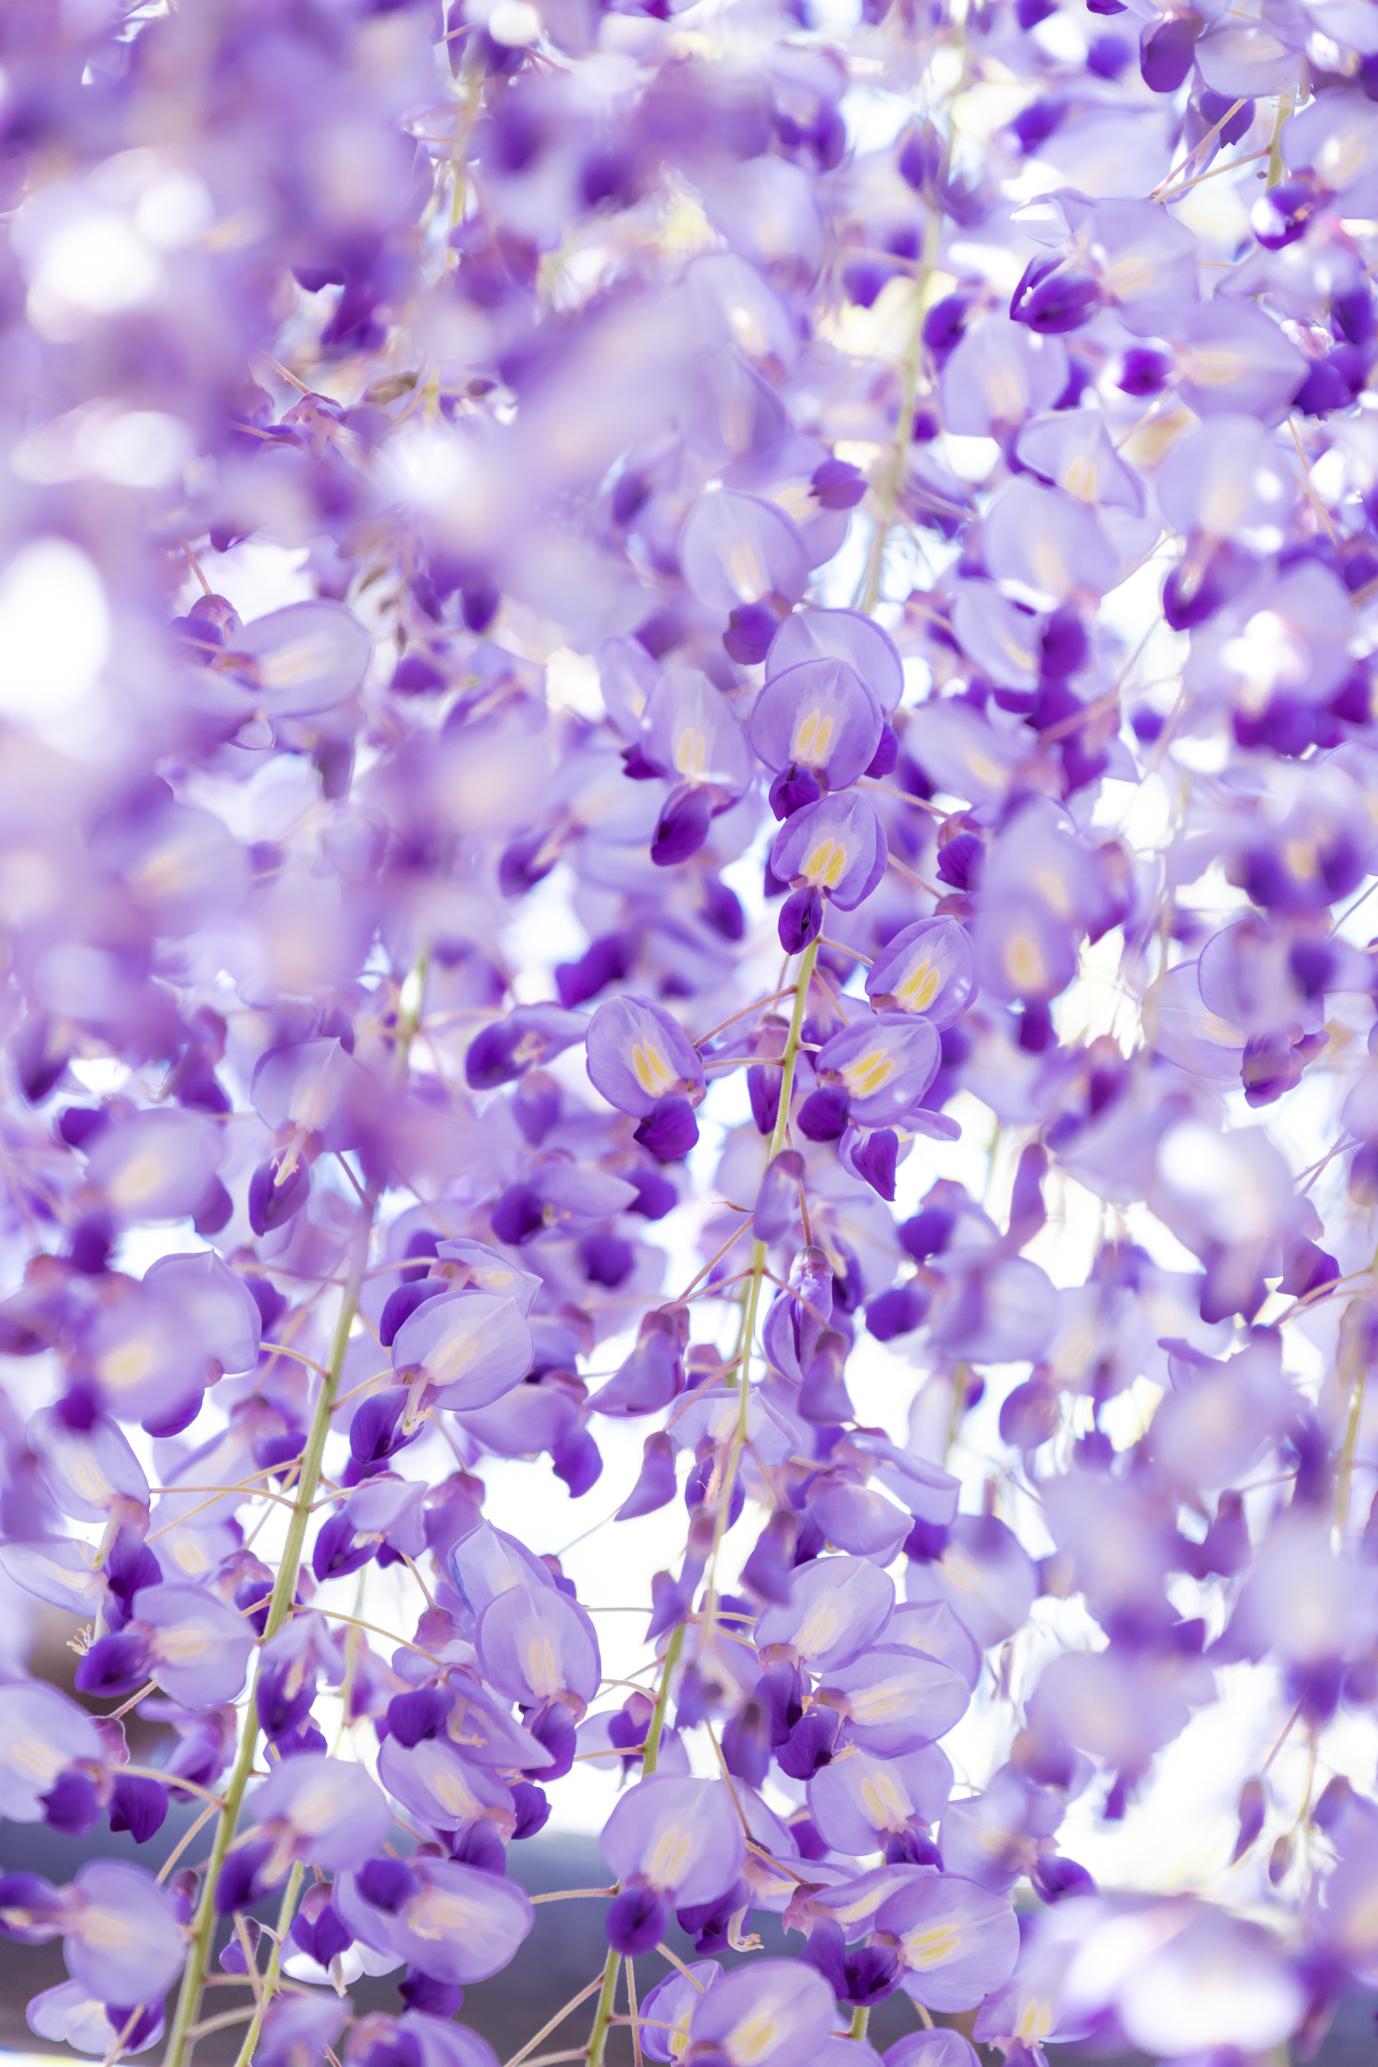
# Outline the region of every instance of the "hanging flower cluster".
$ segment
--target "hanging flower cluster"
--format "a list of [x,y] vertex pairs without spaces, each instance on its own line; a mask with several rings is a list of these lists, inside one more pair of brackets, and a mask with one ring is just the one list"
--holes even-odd
[[[611,2041],[681,2067],[877,2067],[871,2008],[906,2009],[884,2067],[973,2067],[973,2041],[1024,2067],[1061,2039],[1207,2062],[1317,2043],[1346,1993],[1378,1982],[1378,1397],[1378,1018],[1364,901],[1377,882],[1378,7],[1342,0],[518,0],[13,0],[0,8],[0,1054],[0,1530],[1,1932],[63,1947],[69,1979],[30,2004],[35,2032],[108,2062],[232,2030],[242,2067],[497,2067],[465,1988],[518,1962],[535,1921],[523,1850],[599,1809],[604,1966],[518,2058],[603,2062]],[[74,1839],[66,1885],[25,1871],[24,1824]],[[395,1977],[392,2014],[351,2007],[358,1975]],[[1163,1806],[1164,1773],[1195,1776],[1192,1815]]]

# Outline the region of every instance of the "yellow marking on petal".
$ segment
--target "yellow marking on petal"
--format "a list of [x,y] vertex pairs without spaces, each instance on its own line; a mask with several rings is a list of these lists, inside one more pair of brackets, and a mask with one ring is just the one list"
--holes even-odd
[[1035,937],[1026,932],[1015,932],[1004,945],[1004,960],[1007,973],[1017,992],[1024,994],[1036,993],[1046,987],[1048,975],[1047,962]]
[[942,1555],[941,1566],[944,1575],[950,1584],[961,1593],[973,1592],[979,1585],[981,1580],[980,1569],[976,1562],[959,1549],[950,1546]]
[[769,2056],[779,2044],[781,2035],[779,2019],[764,2012],[755,2012],[734,2028],[727,2040],[727,2049],[736,2067],[752,2067]]
[[643,1863],[645,1878],[655,1888],[671,1891],[681,1879],[693,1855],[695,1846],[693,1832],[682,1825],[668,1824],[660,1830]]
[[416,1935],[431,1940],[462,1936],[482,1920],[483,1905],[450,1890],[432,1886],[422,1889],[406,1906],[404,1913],[406,1924]]
[[1091,503],[1096,502],[1099,485],[1099,470],[1094,458],[1081,454],[1070,463],[1060,484],[1065,491],[1078,499]]
[[802,869],[805,880],[820,888],[835,889],[844,874],[848,859],[846,847],[840,839],[825,835],[805,858]]
[[863,1724],[874,1724],[900,1718],[905,1714],[912,1696],[911,1682],[902,1677],[894,1677],[854,1691],[848,1695],[849,1712],[854,1721]]
[[1028,400],[1028,389],[1021,367],[1008,361],[1001,361],[984,369],[981,378],[989,414],[995,423],[1015,423],[1025,412]]
[[1026,2044],[1033,2045],[1048,2037],[1054,2026],[1054,2016],[1051,2004],[1039,1998],[1031,1998],[1021,2012],[1016,2024],[1015,2035]]
[[1050,532],[1036,531],[1030,542],[1030,554],[1033,570],[1040,584],[1051,593],[1057,594],[1071,585],[1070,573],[1058,539]]
[[113,1496],[113,1486],[88,1449],[82,1448],[68,1454],[65,1461],[67,1476],[77,1491],[91,1503],[99,1505],[108,1497]]
[[1158,263],[1143,253],[1132,250],[1120,257],[1109,259],[1102,269],[1102,285],[1112,298],[1121,299],[1145,292],[1153,286],[1158,272]]
[[707,738],[701,726],[687,726],[676,734],[674,745],[674,762],[677,772],[688,781],[695,781],[702,778],[707,762]]
[[1299,881],[1309,881],[1315,879],[1319,872],[1315,842],[1299,838],[1292,838],[1283,843],[1283,854],[1285,863],[1292,876]]
[[203,1627],[193,1623],[162,1627],[155,1632],[155,1646],[161,1662],[179,1665],[199,1662],[215,1645],[215,1641]]
[[1053,866],[1049,865],[1037,869],[1033,876],[1033,883],[1048,906],[1058,917],[1069,918],[1072,913],[1072,901],[1063,877]]
[[910,1932],[901,1938],[901,1949],[905,1965],[913,1971],[927,1971],[947,1963],[957,1955],[962,1939],[957,1925],[948,1923]]
[[459,1376],[476,1358],[480,1345],[478,1337],[472,1334],[466,1335],[456,1333],[427,1353],[423,1368],[435,1383],[449,1383]]
[[1223,344],[1195,346],[1188,351],[1186,370],[1190,379],[1197,385],[1210,388],[1225,386],[1241,377],[1246,367],[1246,358],[1239,348]]
[[791,744],[791,758],[797,763],[806,763],[818,766],[826,762],[835,727],[834,718],[815,707],[807,712],[796,725]]
[[528,1638],[524,1647],[526,1675],[531,1688],[544,1699],[560,1690],[560,1681],[554,1645],[549,1635],[542,1633]]
[[317,637],[310,633],[285,642],[270,654],[258,658],[258,674],[263,684],[280,690],[301,686],[321,669],[323,649]]
[[873,1095],[883,1087],[895,1073],[897,1065],[889,1051],[876,1047],[865,1052],[853,1062],[845,1067],[842,1073],[849,1092],[852,1096],[865,1097]]
[[913,1803],[890,1770],[882,1768],[862,1781],[860,1789],[861,1799],[872,1828],[876,1830],[897,1831],[904,1828],[912,1812]]
[[103,1385],[116,1392],[128,1389],[144,1381],[154,1371],[156,1360],[155,1348],[149,1338],[134,1336],[110,1349],[100,1360],[98,1374]]
[[631,1066],[639,1086],[647,1095],[657,1099],[665,1095],[675,1081],[664,1054],[654,1042],[648,1039],[636,1042],[631,1054]]
[[33,1734],[26,1734],[10,1741],[6,1748],[5,1759],[11,1768],[31,1780],[49,1785],[66,1762],[65,1756],[46,1741]]
[[123,1166],[108,1192],[113,1203],[131,1212],[155,1197],[164,1177],[164,1163],[156,1152],[147,1151],[135,1155]]
[[173,1560],[181,1571],[193,1577],[202,1577],[210,1568],[213,1560],[204,1544],[192,1528],[177,1529],[168,1540],[167,1547]]
[[971,748],[966,752],[965,760],[968,773],[978,781],[988,786],[995,787],[1003,785],[1005,778],[1005,771],[1001,764],[991,755],[978,748]]
[[842,1627],[842,1615],[836,1600],[824,1598],[810,1608],[800,1624],[793,1640],[793,1647],[803,1655],[811,1655],[823,1651],[834,1642]]
[[447,1812],[468,1818],[481,1814],[481,1804],[467,1783],[463,1771],[450,1756],[435,1746],[431,1756],[422,1761],[422,1770],[425,1781]]
[[744,540],[735,544],[727,557],[727,570],[735,590],[744,602],[755,601],[768,593],[771,587],[769,575],[754,545]]
[[91,1908],[82,1910],[79,1929],[80,1942],[106,1952],[132,1951],[138,1941],[142,1926],[137,1916],[132,1917],[112,1908]]
[[305,1834],[318,1834],[330,1827],[337,1817],[340,1799],[339,1791],[328,1774],[317,1774],[297,1789],[290,1811],[290,1821],[297,1830]]
[[907,975],[896,993],[897,1000],[906,1009],[921,1013],[932,1003],[941,988],[941,974],[927,958],[922,958]]

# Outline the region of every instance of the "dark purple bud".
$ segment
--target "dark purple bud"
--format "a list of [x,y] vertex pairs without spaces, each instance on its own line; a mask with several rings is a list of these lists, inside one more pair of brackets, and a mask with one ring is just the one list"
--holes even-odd
[[411,1438],[399,1433],[399,1425],[408,1396],[406,1387],[391,1387],[382,1392],[371,1396],[361,1403],[350,1425],[349,1438],[352,1459],[361,1477],[380,1465]]
[[379,1340],[383,1347],[389,1347],[405,1319],[428,1299],[443,1293],[446,1288],[443,1280],[424,1277],[399,1284],[388,1296],[379,1318]]
[[617,1512],[617,1519],[628,1519],[659,1510],[673,1498],[676,1484],[675,1459],[673,1447],[668,1436],[659,1431],[646,1438],[641,1469],[633,1488]]
[[499,888],[507,898],[519,898],[551,872],[559,855],[558,843],[546,829],[521,834],[509,844],[500,858],[498,868]]
[[788,955],[799,955],[822,931],[822,892],[805,882],[797,891],[790,891],[779,911],[777,923],[779,942]]
[[749,1901],[749,1891],[743,1882],[739,1881],[714,1900],[702,1903],[685,1905],[677,1909],[676,1918],[680,1926],[693,1940],[695,1951],[701,1956],[708,1956],[726,1951],[729,1947],[732,1916]]
[[498,1241],[518,1247],[544,1230],[545,1224],[544,1202],[534,1188],[528,1185],[518,1184],[510,1187],[502,1193],[490,1211],[490,1222],[494,1236]]
[[352,1574],[373,1560],[378,1546],[374,1541],[358,1539],[349,1516],[342,1511],[331,1515],[318,1532],[312,1555],[312,1568],[317,1581]]
[[282,1158],[272,1157],[255,1170],[250,1180],[248,1199],[248,1215],[253,1232],[260,1236],[290,1221],[306,1204],[310,1188],[310,1168],[304,1161],[298,1160],[283,1174]]
[[1103,34],[1092,39],[1086,54],[1087,69],[1093,76],[1108,80],[1118,78],[1131,59],[1131,47],[1125,39],[1111,34]]
[[1140,49],[1140,68],[1146,86],[1154,93],[1166,94],[1175,92],[1185,79],[1193,63],[1196,43],[1204,26],[1201,16],[1189,8],[1162,17],[1146,26],[1141,34]]
[[1250,213],[1250,224],[1257,242],[1267,250],[1277,250],[1285,247],[1304,235],[1313,217],[1329,197],[1309,179],[1294,178],[1279,181],[1264,191],[1255,202]]
[[645,1165],[619,1172],[625,1180],[636,1188],[637,1197],[626,1209],[652,1222],[663,1219],[678,1202],[678,1194],[673,1181],[660,1170]]
[[722,643],[729,657],[740,665],[749,666],[762,662],[779,627],[779,615],[763,601],[732,609]]
[[928,1308],[928,1299],[915,1285],[893,1287],[870,1302],[866,1309],[866,1324],[868,1332],[876,1339],[885,1342],[909,1332],[922,1324]]
[[926,312],[922,330],[923,344],[940,366],[950,354],[964,334],[972,309],[969,295],[954,293],[941,298]]
[[654,1109],[634,1130],[635,1138],[657,1160],[665,1163],[681,1161],[698,1141],[698,1127],[693,1108],[688,1099],[680,1095],[672,1095],[661,1100]]
[[557,992],[561,1005],[567,1009],[573,1009],[590,1001],[610,983],[620,980],[627,975],[634,959],[634,940],[627,934],[619,932],[601,936],[593,941],[583,955],[576,961],[557,964],[554,972]]
[[941,1206],[927,1206],[901,1224],[898,1232],[901,1245],[914,1262],[925,1262],[945,1249],[953,1233],[954,1221],[951,1211]]
[[892,1129],[882,1128],[871,1133],[861,1145],[851,1152],[852,1167],[883,1200],[894,1202],[898,1154],[898,1136]]
[[761,1788],[769,1773],[771,1752],[769,1727],[765,1712],[758,1703],[749,1700],[723,1727],[721,1740],[724,1759],[730,1772],[753,1788]]
[[686,860],[701,849],[707,838],[712,816],[712,799],[707,789],[693,785],[685,785],[672,792],[664,806],[654,832],[650,851],[652,862],[659,866],[670,867]]
[[[947,1526],[916,1520],[902,1547],[905,1555],[916,1562],[925,1563],[933,1562],[942,1556],[947,1547],[950,1537],[950,1530]],[[971,1404],[971,1397],[968,1391],[967,1404]]]
[[1055,1853],[1039,1855],[1031,1871],[1030,1878],[1035,1891],[1046,1902],[1051,1904],[1066,1898],[1096,1894],[1096,1884],[1088,1871],[1074,1860]]
[[359,1892],[369,1905],[389,1914],[396,1913],[417,1892],[418,1884],[415,1873],[403,1860],[390,1858],[376,1858],[367,1862],[358,1875]]
[[593,1437],[586,1429],[579,1428],[554,1444],[551,1451],[552,1467],[556,1476],[564,1483],[572,1498],[581,1498],[601,1477],[603,1462],[601,1453]]
[[1086,625],[1074,607],[1068,604],[1053,613],[1045,623],[1041,636],[1039,661],[1041,678],[1054,681],[1065,681],[1083,668],[1090,656],[1090,642]]
[[798,1528],[797,1518],[787,1510],[779,1509],[771,1514],[746,1561],[742,1573],[743,1583],[754,1593],[769,1602],[785,1603],[789,1600]]
[[754,1122],[761,1135],[772,1134],[778,1112],[778,1106],[783,1077],[782,1069],[776,1065],[754,1065],[747,1069],[747,1087]]
[[801,1717],[777,1751],[777,1761],[782,1771],[794,1779],[807,1781],[822,1767],[830,1763],[838,1744],[843,1725],[841,1716],[834,1710],[816,1706]]
[[811,486],[814,496],[823,508],[836,511],[852,509],[864,498],[867,486],[866,478],[855,465],[830,457],[820,464],[811,477]]
[[512,1785],[512,1808],[516,1813],[516,1822],[512,1828],[512,1844],[519,1844],[523,1838],[534,1838],[550,1821],[550,1797],[531,1780],[513,1780]]
[[109,1115],[99,1108],[73,1106],[65,1109],[58,1118],[57,1129],[59,1136],[67,1146],[77,1149],[87,1149],[109,1124]]
[[1063,100],[1039,99],[1029,104],[1015,116],[1010,125],[1011,132],[1020,148],[1026,155],[1034,152],[1059,128],[1067,112],[1067,104]]
[[166,1817],[168,1805],[167,1789],[150,1779],[117,1773],[113,1784],[110,1813],[111,1832],[128,1831],[135,1843],[142,1844],[158,1832]]
[[612,1950],[626,1956],[635,1956],[652,1950],[664,1935],[669,1915],[668,1905],[664,1896],[644,1883],[634,1883],[623,1888],[610,1904],[606,1919],[607,1941]]
[[1078,328],[1090,321],[1100,304],[1100,290],[1097,280],[1060,268],[1030,288],[1010,311],[1014,318],[1039,334],[1061,334]]
[[442,1687],[423,1687],[394,1696],[387,1706],[386,1717],[387,1731],[398,1743],[407,1748],[444,1734],[454,1701],[448,1690]]
[[1252,1848],[1263,1828],[1267,1805],[1265,1789],[1260,1778],[1252,1777],[1244,1783],[1239,1796],[1238,1809],[1239,1826],[1230,1864],[1236,1864]]
[[632,1244],[622,1237],[606,1233],[595,1233],[585,1237],[579,1244],[578,1253],[580,1263],[588,1280],[608,1290],[615,1290],[626,1281],[635,1267],[636,1252]]
[[869,778],[879,779],[892,772],[897,762],[899,750],[898,739],[893,726],[887,720],[882,726],[880,737],[875,753],[865,772]]
[[1337,363],[1337,355],[1314,362],[1293,397],[1293,405],[1304,414],[1315,417],[1325,416],[1338,409],[1347,407],[1353,398],[1354,390],[1343,362]]
[[46,1821],[50,1828],[67,1835],[82,1835],[96,1823],[101,1814],[101,1804],[92,1780],[86,1774],[70,1767],[42,1799]]
[[570,1769],[577,1746],[576,1727],[570,1711],[561,1701],[552,1700],[529,1712],[525,1718],[525,1726],[551,1756],[552,1763],[541,1767],[542,1781],[552,1781],[563,1777]]
[[233,1846],[224,1859],[215,1888],[215,1907],[218,1914],[224,1916],[243,1911],[251,1907],[263,1889],[259,1875],[270,1859],[272,1847],[268,1841],[252,1839],[247,1842]]
[[1161,393],[1173,371],[1172,357],[1163,350],[1148,346],[1132,346],[1125,353],[1116,382],[1121,392],[1137,397],[1148,397]]
[[789,766],[780,772],[771,783],[768,795],[770,807],[775,817],[782,821],[798,810],[818,800],[823,793],[821,784],[816,774],[810,770]]
[[149,1652],[147,1639],[140,1633],[127,1630],[98,1638],[78,1662],[74,1675],[74,1684],[78,1691],[101,1697],[130,1692],[146,1678]]

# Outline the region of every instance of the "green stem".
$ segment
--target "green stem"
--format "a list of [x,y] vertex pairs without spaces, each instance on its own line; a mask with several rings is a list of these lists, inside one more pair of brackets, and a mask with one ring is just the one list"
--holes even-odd
[[[726,1531],[736,1479],[747,1440],[750,1396],[750,1367],[767,1259],[767,1244],[756,1240],[743,1292],[743,1317],[738,1348],[738,1415],[716,1505],[714,1538],[710,1555],[703,1621],[706,1629],[713,1625],[716,1612],[716,1577],[719,1553]],[[795,983],[793,1008],[782,1063],[782,1074],[776,1119],[768,1147],[768,1164],[782,1151],[788,1131],[792,1093],[809,994],[821,944],[815,938],[803,952]]]
[[[242,1722],[241,1734],[193,1923],[191,1955],[186,1966],[164,2056],[164,2067],[186,2067],[204,1991],[217,1919],[215,1896],[221,1870],[235,1834],[257,1747],[257,1697],[264,1648],[282,1629],[294,1605],[304,1548],[349,1341],[365,1281],[380,1187],[373,1185],[365,1194],[354,1239],[354,1252],[344,1285],[329,1355],[300,1464],[294,1504],[270,1599],[252,1688]],[[398,1020],[395,1068],[398,1081],[405,1081],[411,1042],[417,1030],[429,961],[424,950],[414,968]],[[288,1880],[280,1920],[289,1920],[300,1882],[299,1867]],[[239,2058],[247,2063],[262,2018],[257,2011]],[[276,1984],[281,1956],[281,1933],[268,1970]]]
[[1285,126],[1295,106],[1296,94],[1289,90],[1279,96],[1274,129],[1268,154],[1266,185],[1270,190],[1281,182],[1284,170],[1282,143]]
[[642,1777],[648,1777],[656,1771],[672,1680],[683,1644],[685,1625],[680,1622],[672,1632],[664,1656],[655,1704],[645,1740],[642,1761]]
[[[286,1539],[269,1604],[262,1643],[266,1644],[281,1630],[293,1605],[312,1504],[317,1492],[332,1413],[366,1265],[376,1199],[371,1193],[356,1236],[355,1253],[335,1328],[328,1367],[316,1401]],[[217,1919],[215,1893],[223,1864],[234,1837],[257,1745],[257,1696],[262,1650],[209,1860],[194,1921],[191,1956],[186,1967],[164,2058],[164,2067],[184,2067],[200,2007]]]
[[603,1978],[587,2049],[588,2067],[602,2067],[607,2034],[613,2011],[621,1956],[610,1948],[605,1963]]
[[278,1988],[285,1941],[295,1910],[304,1874],[304,1867],[298,1861],[291,1868],[280,1906],[276,1926],[276,1934],[267,1968],[262,1978],[260,1993],[236,2060],[235,2067],[248,2067],[254,2055],[266,2010]]
[[849,2034],[850,2039],[860,2040],[866,2037],[868,2028],[870,2012],[869,2006],[858,2006],[854,2009]]

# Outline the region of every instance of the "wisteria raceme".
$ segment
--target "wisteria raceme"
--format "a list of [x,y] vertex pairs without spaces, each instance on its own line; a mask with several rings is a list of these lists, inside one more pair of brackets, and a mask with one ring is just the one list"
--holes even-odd
[[[1335,0],[12,0],[0,9],[0,1053],[0,1606],[0,1935],[53,1960],[27,2010],[34,2034],[73,2055],[281,2067],[498,2067],[482,1983],[504,1974],[532,2008],[518,2065],[1041,2067],[1060,2042],[1212,2067],[1316,2052],[1346,2002],[1378,1987],[1378,977],[1364,904],[1378,879],[1378,302],[1378,6]],[[542,1900],[594,1915],[600,1964],[569,2003],[542,1998]],[[591,1889],[542,1883],[556,1839],[595,1860]]]

